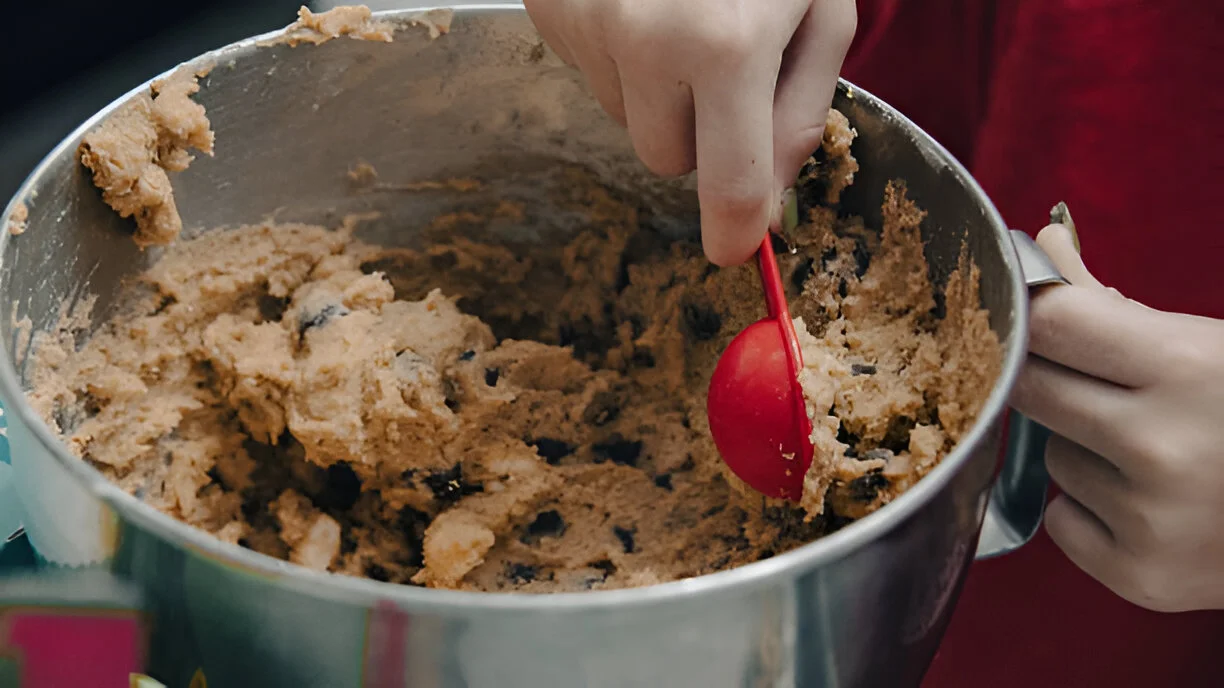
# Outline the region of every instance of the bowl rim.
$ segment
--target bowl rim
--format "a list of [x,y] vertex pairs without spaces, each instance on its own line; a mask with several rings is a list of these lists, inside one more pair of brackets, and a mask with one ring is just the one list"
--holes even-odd
[[[961,163],[927,133],[878,97],[842,79],[837,89],[891,119],[940,164],[944,165],[984,210],[1011,283],[1012,329],[1003,342],[1003,359],[998,378],[970,430],[934,469],[887,505],[837,531],[782,554],[728,570],[644,587],[561,593],[482,592],[433,589],[315,571],[226,542],[166,515],[109,482],[99,471],[69,452],[64,442],[34,413],[13,363],[9,343],[0,341],[0,394],[7,402],[5,407],[78,482],[124,520],[171,545],[190,551],[216,565],[246,572],[299,593],[336,602],[370,607],[377,602],[393,602],[406,609],[457,614],[476,612],[523,612],[573,613],[699,601],[714,594],[746,594],[814,570],[845,557],[879,539],[933,499],[965,465],[975,447],[982,443],[1006,408],[1006,400],[1026,354],[1028,298],[1020,264],[1003,219],[989,198]],[[183,66],[222,65],[262,49],[286,33],[283,28],[234,42],[196,57],[158,75],[123,94],[73,130],[40,161],[8,203],[3,217],[10,217],[19,203],[33,198],[43,176],[67,155],[73,157],[83,135],[128,101]],[[392,21],[398,31],[406,30],[413,17],[430,10],[452,10],[455,23],[470,19],[528,18],[522,3],[454,3],[450,5],[434,3],[373,13],[375,18]],[[6,231],[0,237],[0,256],[10,237]]]

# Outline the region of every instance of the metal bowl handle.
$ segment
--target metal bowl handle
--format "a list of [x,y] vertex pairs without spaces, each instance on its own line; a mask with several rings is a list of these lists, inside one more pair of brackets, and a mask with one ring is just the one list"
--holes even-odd
[[[17,498],[7,439],[0,436],[0,548],[20,534],[22,523],[21,508]],[[4,407],[0,404],[0,428],[4,428]],[[0,429],[0,433],[4,433],[5,429]]]
[[[976,553],[976,559],[986,559],[1009,553],[1027,543],[1040,527],[1046,502],[1049,477],[1045,467],[1043,454],[1051,431],[1012,409],[1007,417],[1007,442],[1003,466],[991,490]],[[1019,257],[1022,271],[1028,287],[1068,283],[1041,248],[1024,232],[1011,230],[1012,241]]]

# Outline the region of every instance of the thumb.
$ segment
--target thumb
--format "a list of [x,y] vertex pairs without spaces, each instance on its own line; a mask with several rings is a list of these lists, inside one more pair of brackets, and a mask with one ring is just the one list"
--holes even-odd
[[1070,228],[1062,224],[1051,224],[1040,230],[1035,241],[1051,260],[1062,275],[1073,284],[1077,286],[1105,289],[1104,285],[1091,274],[1084,263],[1076,245],[1075,235]]
[[1039,232],[1036,239],[1037,244],[1049,257],[1060,272],[1074,285],[1093,288],[1106,289],[1104,285],[1091,274],[1082,259],[1076,226],[1066,202],[1060,202],[1050,210],[1050,224]]
[[1147,307],[1124,296],[1115,288],[1104,285],[1089,271],[1082,259],[1076,226],[1065,203],[1061,202],[1051,210],[1051,224],[1042,229],[1037,236],[1036,241],[1039,246],[1049,257],[1061,274],[1076,286],[1103,290],[1110,292],[1117,297],[1147,308]]

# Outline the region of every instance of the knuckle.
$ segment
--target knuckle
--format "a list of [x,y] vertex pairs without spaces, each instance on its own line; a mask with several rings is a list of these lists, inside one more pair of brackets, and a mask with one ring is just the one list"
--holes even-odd
[[1163,342],[1165,350],[1163,356],[1167,368],[1172,371],[1186,371],[1187,375],[1200,376],[1203,372],[1220,368],[1220,359],[1218,342],[1212,342],[1210,346],[1200,338],[1192,337],[1166,337]]
[[1181,481],[1192,480],[1194,463],[1192,459],[1179,450],[1179,444],[1167,434],[1144,424],[1133,424],[1129,443],[1136,466],[1142,474],[1140,477],[1158,488]]
[[1115,536],[1124,547],[1142,560],[1160,559],[1166,546],[1167,535],[1157,510],[1142,504],[1136,504],[1133,499],[1131,504],[1113,516],[1117,525]]
[[745,183],[741,185],[722,183],[701,185],[699,172],[699,192],[702,210],[735,222],[754,220],[768,208],[768,193]]
[[702,44],[705,48],[708,58],[721,63],[738,63],[754,52],[761,42],[761,38],[750,16],[741,12],[727,17],[712,16],[703,21],[698,29]]
[[670,44],[666,39],[668,35],[683,30],[684,26],[673,26],[663,12],[662,3],[627,2],[623,0],[615,0],[597,4],[593,20],[594,27],[603,35],[609,51],[617,62],[633,63],[658,67],[657,56]]
[[1018,411],[1038,420],[1045,414],[1041,412],[1051,399],[1055,398],[1050,391],[1037,367],[1038,363],[1034,356],[1030,355],[1021,369],[1009,396],[1009,402]]
[[618,40],[625,39],[631,39],[639,35],[650,26],[650,22],[642,20],[635,8],[629,3],[617,1],[603,3],[597,6],[595,17],[597,23],[610,37],[614,37]]
[[1133,562],[1125,569],[1123,581],[1119,585],[1111,587],[1115,593],[1132,603],[1149,610],[1159,612],[1175,612],[1184,610],[1184,606],[1175,593],[1178,588],[1171,573],[1165,567],[1155,566],[1145,562]]
[[1052,480],[1064,489],[1070,477],[1065,451],[1059,435],[1053,435],[1048,442],[1045,451],[1044,460],[1047,472]]

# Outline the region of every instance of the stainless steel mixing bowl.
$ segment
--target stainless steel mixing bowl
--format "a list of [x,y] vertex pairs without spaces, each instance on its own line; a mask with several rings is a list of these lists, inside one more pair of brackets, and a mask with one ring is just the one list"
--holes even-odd
[[[0,385],[9,413],[15,483],[32,543],[50,561],[104,568],[138,582],[151,603],[150,674],[179,687],[201,666],[211,685],[515,687],[638,686],[876,686],[917,684],[935,651],[970,561],[1022,545],[1039,521],[1046,482],[1028,425],[1013,423],[1012,451],[999,482],[992,482],[1003,446],[1005,401],[1024,354],[1027,294],[1021,259],[1029,260],[1029,281],[1054,280],[1031,243],[1011,235],[987,198],[962,167],[908,120],[872,96],[843,83],[835,102],[861,134],[854,151],[863,165],[845,207],[876,222],[885,182],[906,179],[913,198],[930,212],[923,229],[933,276],[941,282],[954,266],[963,240],[983,272],[983,301],[1004,344],[1005,362],[978,423],[952,454],[909,492],[876,513],[798,550],[734,570],[643,589],[539,596],[436,591],[316,573],[218,541],[171,519],[117,489],[72,455],[23,400],[27,358],[16,319],[29,316],[36,331],[54,326],[62,304],[97,295],[96,322],[113,310],[121,283],[152,261],[129,240],[131,226],[106,207],[74,155],[80,137],[127,97],[85,124],[50,154],[13,199],[30,207],[27,233],[0,237],[0,293],[15,315],[0,322],[7,348],[0,366]],[[521,6],[457,6],[451,33],[432,41],[400,11],[386,17],[405,24],[393,44],[340,39],[315,47],[266,46],[271,35],[227,46],[192,63],[215,65],[199,93],[218,134],[216,158],[201,158],[173,181],[188,232],[263,218],[331,222],[351,211],[379,210],[383,218],[364,229],[368,240],[412,244],[425,220],[457,203],[448,195],[353,194],[343,173],[359,159],[373,164],[386,179],[407,180],[476,172],[499,188],[528,194],[557,160],[581,161],[652,208],[657,232],[697,235],[693,186],[653,178],[636,162],[626,135],[602,114],[577,75],[544,50]],[[572,229],[575,219],[543,215],[516,230],[546,242]]]

